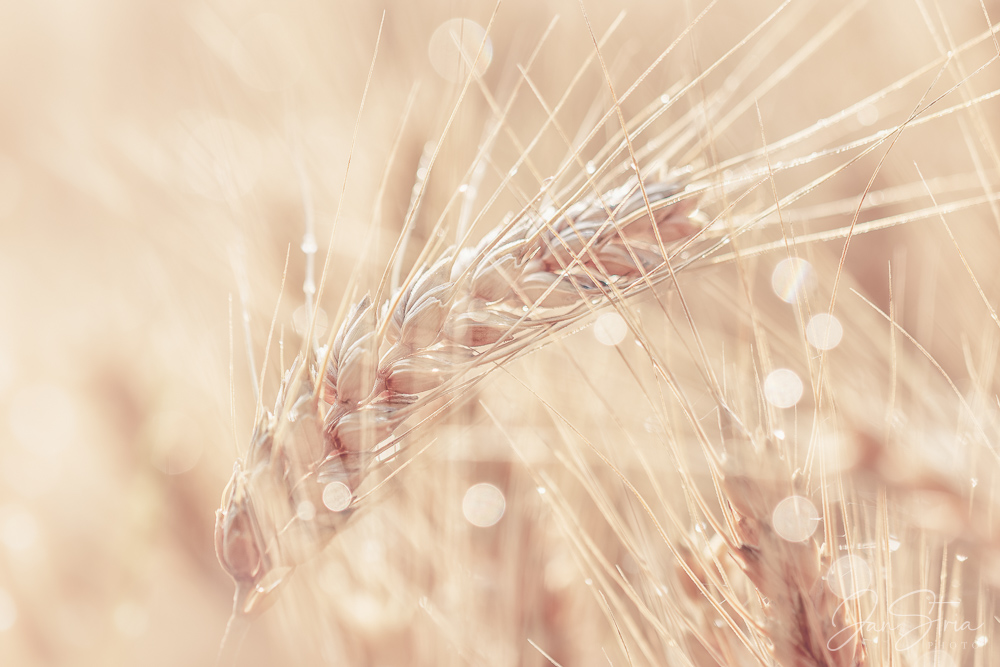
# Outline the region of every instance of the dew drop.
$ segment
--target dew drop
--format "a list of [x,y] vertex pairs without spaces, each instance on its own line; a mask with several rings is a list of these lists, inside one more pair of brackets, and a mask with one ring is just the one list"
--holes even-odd
[[781,537],[790,542],[802,542],[808,539],[818,527],[820,518],[817,510],[810,500],[801,496],[789,496],[778,503],[772,514],[772,524],[775,531]]
[[596,170],[596,166],[593,161],[588,161],[585,166],[586,174],[590,175],[594,174]]
[[[295,331],[298,335],[303,336],[307,333],[309,328],[312,312],[303,304],[298,307],[293,313],[292,318],[293,326]],[[326,313],[321,307],[316,313],[316,322],[313,333],[314,337],[319,338],[323,338],[328,329],[328,318]]]
[[348,508],[352,500],[352,492],[346,484],[338,481],[334,481],[326,485],[323,490],[322,496],[323,504],[330,510],[336,512],[341,512]]
[[308,500],[303,500],[296,506],[296,514],[299,519],[303,521],[311,521],[316,515],[316,509],[313,503]]
[[465,193],[468,189],[468,185],[466,184],[461,184],[458,188],[458,192],[461,193]]
[[844,556],[833,563],[828,570],[826,576],[826,582],[831,592],[842,599],[849,599],[870,588],[872,581],[871,570],[867,562],[857,556]]
[[826,313],[820,313],[813,316],[809,321],[806,327],[806,337],[810,344],[818,350],[831,350],[839,344],[843,335],[843,327],[837,318]]
[[956,560],[960,562],[964,562],[968,560],[968,556],[964,554],[956,554],[955,556]]
[[544,495],[546,492],[546,488],[544,487],[537,487],[537,491],[540,495]]
[[309,234],[304,237],[300,246],[301,251],[306,254],[315,254],[318,250],[318,245],[315,237],[313,234]]
[[616,312],[608,312],[599,316],[595,322],[593,327],[593,331],[596,338],[601,344],[608,346],[615,346],[622,342],[626,336],[628,328],[622,317]]
[[779,440],[784,440],[786,436],[784,430],[780,429],[776,429],[773,433],[774,437]]
[[806,260],[795,257],[782,259],[776,266],[772,274],[772,287],[777,296],[786,302],[792,303],[803,290],[809,286],[813,279],[813,272],[812,265]]
[[462,504],[462,511],[467,521],[478,527],[489,527],[495,525],[503,516],[505,509],[505,499],[503,493],[496,486],[486,483],[477,483],[469,488],[466,492]]
[[668,94],[665,94],[661,95],[660,100],[661,104],[665,105],[669,103],[670,101],[670,97]]
[[447,21],[440,25],[431,36],[428,46],[428,56],[435,71],[443,78],[454,83],[461,83],[469,76],[469,67],[475,62],[475,73],[478,77],[485,73],[492,60],[493,54],[492,43],[483,27],[471,19],[455,18]]
[[800,400],[803,394],[803,383],[796,373],[788,369],[776,369],[767,376],[764,383],[764,394],[767,401],[777,408],[789,408],[795,406]]
[[857,111],[857,121],[863,126],[867,127],[876,123],[879,118],[879,112],[877,107],[873,104],[868,104]]

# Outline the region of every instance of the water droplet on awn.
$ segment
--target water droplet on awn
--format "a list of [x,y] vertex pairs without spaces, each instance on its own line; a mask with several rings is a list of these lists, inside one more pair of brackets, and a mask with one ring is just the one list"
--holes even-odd
[[607,346],[615,346],[622,342],[627,334],[628,330],[627,325],[619,314],[615,312],[605,313],[598,317],[594,324],[593,330],[595,336],[600,343]]
[[778,503],[772,514],[772,525],[779,536],[790,542],[802,542],[808,539],[818,527],[820,518],[817,510],[810,500],[801,496],[789,496]]
[[479,483],[472,486],[467,490],[462,503],[462,512],[468,522],[479,527],[488,527],[497,523],[503,516],[505,509],[505,499],[503,494],[496,486],[486,483]]
[[347,509],[352,500],[352,494],[350,489],[344,483],[335,481],[326,485],[323,491],[322,498],[324,505],[332,511],[339,512]]
[[821,313],[812,317],[806,327],[806,337],[810,344],[818,350],[831,350],[839,344],[843,335],[843,327],[837,318],[826,313]]
[[792,257],[781,260],[776,266],[772,274],[772,287],[777,296],[786,302],[791,303],[795,301],[797,297],[804,289],[808,288],[813,279],[813,269],[809,262],[800,258]]
[[440,25],[431,36],[428,46],[428,56],[435,71],[445,79],[454,83],[461,83],[468,77],[470,67],[475,61],[475,73],[481,76],[490,65],[493,55],[492,42],[481,25],[469,19],[453,18]]
[[777,369],[768,375],[764,383],[764,394],[767,401],[777,408],[789,408],[795,406],[800,400],[803,394],[804,387],[802,381],[796,373],[788,369]]

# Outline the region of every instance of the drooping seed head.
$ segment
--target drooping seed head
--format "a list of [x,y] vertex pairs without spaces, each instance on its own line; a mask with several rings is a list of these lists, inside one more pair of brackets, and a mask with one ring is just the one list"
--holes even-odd
[[223,493],[221,508],[216,511],[215,538],[216,554],[221,564],[228,574],[239,584],[253,582],[261,571],[263,549],[260,543],[260,535],[255,523],[252,506],[246,488],[246,480],[238,461],[234,466],[233,476]]

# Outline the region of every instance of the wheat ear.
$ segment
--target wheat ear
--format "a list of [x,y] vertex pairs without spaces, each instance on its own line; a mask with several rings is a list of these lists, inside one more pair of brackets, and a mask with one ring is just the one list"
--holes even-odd
[[547,335],[586,316],[611,293],[620,295],[656,277],[665,260],[661,244],[691,237],[699,229],[690,219],[696,200],[684,197],[682,185],[677,180],[645,185],[645,199],[634,181],[602,195],[574,203],[552,218],[543,218],[531,205],[472,247],[445,250],[437,261],[416,271],[406,286],[377,307],[367,295],[354,306],[327,348],[297,359],[285,375],[273,413],[261,416],[245,459],[237,464],[216,517],[216,547],[219,560],[237,584],[237,614],[261,611],[290,572],[324,546],[358,507],[355,495],[381,451],[378,446],[405,422],[448,394],[461,390],[477,377],[539,344]]
[[765,600],[763,629],[776,662],[784,667],[861,667],[867,664],[866,653],[859,633],[844,638],[843,630],[850,625],[848,617],[849,606],[829,589],[823,578],[830,565],[830,553],[813,537],[800,541],[790,541],[774,529],[773,520],[775,508],[785,499],[802,493],[802,480],[793,474],[775,442],[767,438],[757,448],[746,440],[733,449],[747,453],[733,456],[728,462],[721,483],[727,502],[735,513],[734,534],[738,546],[730,553],[740,565],[760,596]]

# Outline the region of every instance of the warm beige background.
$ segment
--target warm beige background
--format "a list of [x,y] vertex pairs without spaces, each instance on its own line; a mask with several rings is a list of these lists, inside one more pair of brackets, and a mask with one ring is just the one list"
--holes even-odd
[[[211,665],[229,610],[232,586],[215,561],[212,538],[213,512],[235,456],[228,398],[228,302],[232,294],[238,327],[239,299],[232,258],[244,247],[258,364],[286,248],[292,251],[282,322],[300,303],[301,198],[291,147],[298,141],[314,195],[321,245],[325,244],[340,196],[350,137],[383,7],[359,2],[54,1],[0,4],[0,591],[0,665]],[[493,7],[477,2],[394,2],[387,5],[382,44],[359,136],[332,269],[327,311],[334,312],[370,215],[393,135],[412,84],[420,82],[413,114],[388,182],[384,211],[386,231],[377,239],[368,279],[374,280],[402,218],[423,144],[440,131],[457,91],[434,72],[426,55],[432,30],[451,17],[470,17],[485,26]],[[769,139],[790,133],[893,81],[939,53],[914,3],[873,1],[795,74],[759,100]],[[511,2],[500,7],[486,83],[502,100],[552,16],[562,16],[531,73],[553,101],[592,46],[576,2]],[[636,95],[644,104],[719,56],[778,3],[724,1]],[[620,92],[703,6],[699,2],[627,3],[625,21],[606,48]],[[887,176],[914,179],[906,170],[918,154],[926,176],[972,170],[955,134],[925,135],[901,146]],[[750,76],[761,81],[823,27],[838,8],[803,1],[788,8],[800,18]],[[454,186],[481,135],[488,106],[473,89],[440,166],[442,178]],[[283,665],[297,639],[286,626],[264,618],[246,644],[243,665]],[[885,238],[859,245],[851,261],[875,299],[885,302]],[[977,2],[940,2],[957,42],[982,31],[984,20]],[[239,327],[235,349],[238,438],[246,438],[252,400]],[[722,156],[758,147],[760,131],[752,111],[717,141]],[[571,130],[605,88],[593,67],[562,119]],[[617,2],[588,2],[591,22],[602,33],[618,12]],[[512,124],[532,127],[540,113],[525,90],[523,111]],[[510,163],[515,150],[508,144],[497,149],[497,163]],[[855,190],[861,175],[823,196]],[[551,136],[552,168],[565,152]],[[441,193],[432,189],[428,207],[439,211]],[[987,77],[969,89],[974,93],[990,89]],[[894,107],[883,111],[896,119],[908,109]]]

